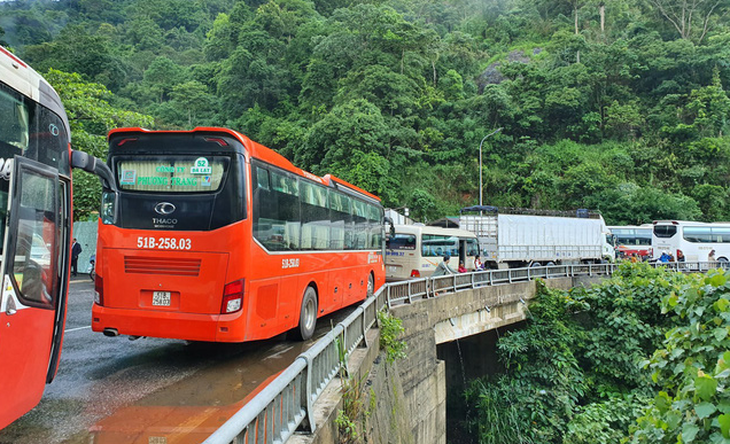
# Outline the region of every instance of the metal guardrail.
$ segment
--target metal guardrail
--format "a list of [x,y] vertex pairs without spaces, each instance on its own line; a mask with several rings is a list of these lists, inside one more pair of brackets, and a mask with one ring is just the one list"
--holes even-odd
[[[528,281],[537,278],[552,278],[614,274],[619,264],[587,264],[583,265],[567,265],[484,271],[410,280],[386,284],[309,349],[303,353],[286,369],[206,440],[202,444],[283,444],[297,429],[314,433],[316,425],[313,419],[313,405],[329,382],[336,376],[342,365],[340,356],[343,351],[348,357],[361,343],[366,342],[366,333],[377,321],[377,311],[382,309],[479,287]],[[730,269],[728,262],[677,262],[652,264],[681,272],[705,272],[713,268]]]

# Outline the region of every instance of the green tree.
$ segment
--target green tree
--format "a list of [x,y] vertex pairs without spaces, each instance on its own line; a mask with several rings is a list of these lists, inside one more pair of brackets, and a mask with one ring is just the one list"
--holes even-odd
[[[106,135],[109,130],[118,127],[132,127],[136,126],[150,128],[154,127],[152,117],[114,107],[110,103],[114,98],[113,94],[103,85],[85,82],[80,74],[71,74],[52,69],[43,75],[59,94],[66,110],[71,128],[72,142],[74,149],[86,152],[102,159],[106,159],[107,151]],[[101,187],[97,177],[82,171],[74,171],[74,220],[85,220],[100,207]]]

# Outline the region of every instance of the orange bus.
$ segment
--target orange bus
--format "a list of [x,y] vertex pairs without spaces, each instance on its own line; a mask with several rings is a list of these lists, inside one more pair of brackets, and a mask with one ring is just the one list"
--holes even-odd
[[269,338],[289,330],[303,340],[312,337],[317,318],[364,299],[384,283],[384,213],[378,197],[330,175],[319,177],[295,167],[284,157],[237,132],[221,128],[197,128],[191,131],[151,131],[133,127],[110,131],[108,164],[116,180],[119,193],[104,193],[99,223],[95,285],[96,299],[92,311],[92,329],[108,336],[127,335],[172,338],[196,341],[239,342]]
[[[107,166],[87,154],[71,150],[68,118],[56,91],[33,69],[6,49],[0,46],[0,273],[2,277],[2,290],[0,294],[0,430],[36,406],[41,398],[46,384],[54,379],[59,364],[65,321],[69,279],[72,217],[71,212],[71,166],[99,174]],[[110,171],[106,170],[107,181],[111,179]]]

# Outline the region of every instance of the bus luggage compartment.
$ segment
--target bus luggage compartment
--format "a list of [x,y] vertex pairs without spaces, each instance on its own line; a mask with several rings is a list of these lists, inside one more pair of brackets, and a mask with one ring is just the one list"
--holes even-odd
[[[223,291],[229,256],[227,253],[202,252],[184,252],[152,251],[119,249],[105,249],[103,269],[103,306],[110,308],[153,310],[199,314],[220,314]],[[125,273],[129,279],[124,279],[125,284],[122,288],[115,286],[113,276],[117,273]]]

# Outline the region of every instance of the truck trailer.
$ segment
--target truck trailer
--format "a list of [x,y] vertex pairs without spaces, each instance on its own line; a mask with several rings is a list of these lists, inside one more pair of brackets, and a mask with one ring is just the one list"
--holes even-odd
[[579,210],[574,213],[564,212],[496,207],[492,206],[475,206],[462,209],[459,219],[459,228],[475,233],[478,239],[483,263],[490,268],[515,268],[531,266],[590,263],[615,260],[615,251],[608,239],[610,233],[601,215],[587,210]]

